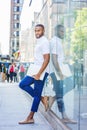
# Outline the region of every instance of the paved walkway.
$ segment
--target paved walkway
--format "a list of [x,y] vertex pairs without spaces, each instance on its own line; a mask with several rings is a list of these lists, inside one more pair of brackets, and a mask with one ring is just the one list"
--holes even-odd
[[35,115],[35,124],[20,125],[17,123],[21,120],[25,119],[29,112],[30,112],[31,100],[31,98],[29,101],[29,96],[28,98],[26,93],[25,93],[19,88],[17,83],[0,83],[0,130],[53,130],[50,125],[40,112],[37,112]]

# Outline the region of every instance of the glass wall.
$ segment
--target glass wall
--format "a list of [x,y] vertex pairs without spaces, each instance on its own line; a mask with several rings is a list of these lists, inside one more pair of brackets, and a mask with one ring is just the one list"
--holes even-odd
[[55,0],[51,0],[49,1],[43,1],[43,6],[38,18],[37,23],[41,21],[39,20],[42,19],[41,24],[42,22],[45,26],[46,30],[45,35],[49,38],[50,42],[51,53],[50,72],[50,77],[48,77],[48,78],[43,91],[43,95],[48,96],[49,96],[49,110],[53,111],[61,120],[66,125],[73,130],[82,130],[82,129],[86,130],[87,126],[86,124],[87,120],[87,110],[85,106],[87,103],[87,80],[86,82],[87,74],[87,43],[87,1],[85,0]]

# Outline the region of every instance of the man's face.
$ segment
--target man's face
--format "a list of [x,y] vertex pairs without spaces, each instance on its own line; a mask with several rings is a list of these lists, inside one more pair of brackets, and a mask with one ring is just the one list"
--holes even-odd
[[36,38],[39,38],[44,35],[44,29],[42,27],[38,26],[36,27],[35,28],[35,34]]
[[61,27],[58,32],[58,37],[62,39],[64,38],[65,29],[62,27]]

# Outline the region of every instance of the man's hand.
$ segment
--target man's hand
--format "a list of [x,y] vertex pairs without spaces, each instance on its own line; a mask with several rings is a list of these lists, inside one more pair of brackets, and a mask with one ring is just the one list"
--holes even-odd
[[62,81],[64,79],[64,75],[60,72],[58,72],[58,75]]
[[64,79],[64,75],[61,73],[59,73],[59,76],[62,81]]
[[36,80],[39,80],[40,79],[40,75],[38,74],[34,75],[33,74],[33,78]]

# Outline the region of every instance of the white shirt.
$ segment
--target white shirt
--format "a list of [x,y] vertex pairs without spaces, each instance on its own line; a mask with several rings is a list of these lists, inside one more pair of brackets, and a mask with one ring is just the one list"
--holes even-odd
[[59,64],[63,63],[64,61],[64,53],[63,49],[62,40],[56,36],[54,36],[50,42],[51,42],[51,52],[52,54],[56,54],[58,57],[57,56],[58,59],[57,60]]
[[[57,61],[59,65],[63,75],[66,77],[71,75],[71,72],[68,65],[66,64],[64,64],[64,52],[62,42],[62,40],[56,36],[54,36],[50,42],[51,44],[51,54],[56,54],[57,56]],[[54,66],[52,62],[52,58],[51,60],[50,63],[50,73],[55,72],[55,73],[57,77],[57,79],[60,79],[57,73],[57,71],[56,71]]]
[[37,43],[35,47],[34,56],[34,63],[37,65],[41,66],[44,60],[43,55],[46,54],[50,53],[49,46],[49,42],[45,36],[40,37],[42,38],[37,39]]
[[[31,64],[28,70],[27,75],[31,76],[35,74],[37,74],[41,67],[44,61],[44,59],[43,55],[45,54],[49,54],[50,52],[49,42],[47,38],[44,36],[43,36],[39,38],[38,37],[37,42],[35,46],[34,55],[34,63],[32,66]],[[46,68],[42,74],[40,78],[41,79],[43,79],[45,72],[48,72],[49,74],[49,70],[47,66]]]
[[60,65],[63,63],[64,59],[64,55],[63,51],[62,40],[56,36],[54,36],[50,41],[50,49],[51,53],[50,60],[51,58],[50,63],[50,73],[54,72],[55,70],[55,68],[52,62],[52,54],[56,54],[57,56],[57,61],[59,64]]

